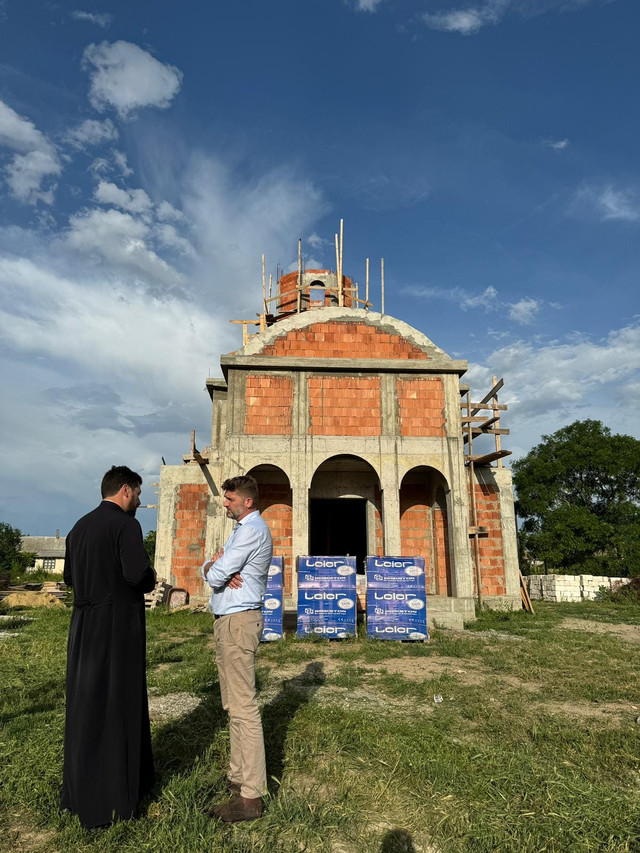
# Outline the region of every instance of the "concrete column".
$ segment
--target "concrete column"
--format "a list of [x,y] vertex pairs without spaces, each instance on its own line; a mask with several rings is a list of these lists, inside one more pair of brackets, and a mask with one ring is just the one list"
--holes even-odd
[[384,373],[381,376],[381,435],[397,436],[398,430],[397,378],[396,374]]
[[399,484],[396,465],[387,463],[381,472],[383,529],[384,535],[384,554],[391,556],[399,556],[401,552]]
[[458,598],[473,597],[473,567],[468,533],[469,519],[468,484],[468,473],[463,463],[462,438],[448,438],[449,478],[450,489],[447,499],[449,542],[451,566],[452,592],[453,596]]
[[507,468],[494,468],[492,472],[499,491],[499,500],[501,519],[506,596],[512,596],[520,600],[519,564],[517,546],[517,533],[511,471]]

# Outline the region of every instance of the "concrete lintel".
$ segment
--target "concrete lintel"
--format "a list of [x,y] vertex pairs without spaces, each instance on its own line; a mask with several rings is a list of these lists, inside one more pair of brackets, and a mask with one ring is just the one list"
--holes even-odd
[[453,360],[445,356],[425,359],[387,359],[365,358],[354,359],[342,358],[294,357],[253,355],[249,356],[237,355],[221,355],[220,362],[226,378],[230,368],[245,370],[254,370],[259,369],[277,372],[286,371],[305,371],[311,373],[324,371],[357,373],[390,372],[400,375],[404,373],[417,374],[451,374],[462,375],[468,370],[468,362],[463,360]]
[[228,388],[226,379],[222,378],[214,378],[208,377],[206,380],[206,387],[209,394],[213,401],[214,393],[215,391],[220,392],[227,392]]

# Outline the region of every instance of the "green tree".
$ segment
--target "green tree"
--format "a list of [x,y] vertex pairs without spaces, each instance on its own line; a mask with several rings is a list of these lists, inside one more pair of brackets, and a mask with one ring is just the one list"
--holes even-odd
[[152,567],[154,567],[156,544],[156,530],[150,530],[147,534],[144,539],[144,545],[149,557]]
[[523,553],[531,559],[544,561],[548,570],[567,573],[585,573],[627,576],[640,575],[640,441],[629,436],[614,434],[598,420],[577,421],[548,436],[513,466],[519,518],[523,521],[520,536]]
[[35,554],[24,552],[21,551],[21,531],[4,522],[0,522],[0,575],[8,575],[12,578],[20,576],[29,567],[34,565],[35,558]]

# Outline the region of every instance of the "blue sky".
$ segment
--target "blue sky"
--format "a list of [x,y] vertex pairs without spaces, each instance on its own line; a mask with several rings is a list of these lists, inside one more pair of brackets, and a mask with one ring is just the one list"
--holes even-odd
[[[545,435],[578,418],[598,418],[617,432],[640,436],[639,165],[640,4],[633,0],[284,0],[225,3],[138,0],[89,4],[4,0],[0,4],[0,358],[2,362],[0,518],[31,534],[66,533],[76,518],[95,504],[100,476],[113,463],[128,463],[146,479],[142,498],[152,504],[161,458],[179,464],[195,427],[200,447],[209,442],[210,409],[203,380],[219,373],[219,355],[240,347],[240,329],[229,320],[254,317],[261,300],[260,255],[266,253],[268,273],[295,266],[300,236],[307,266],[335,267],[333,239],[340,217],[345,219],[345,273],[363,283],[365,258],[371,257],[373,302],[379,311],[379,258],[385,256],[385,311],[417,327],[452,356],[469,360],[468,380],[482,397],[495,374],[506,379],[501,401],[509,402],[507,447],[522,456]],[[144,530],[156,527],[154,510],[138,511]]]

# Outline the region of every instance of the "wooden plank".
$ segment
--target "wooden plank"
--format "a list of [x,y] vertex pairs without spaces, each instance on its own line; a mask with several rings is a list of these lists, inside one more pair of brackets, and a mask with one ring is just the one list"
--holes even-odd
[[534,615],[534,609],[522,574],[519,569],[519,573],[520,587],[521,597],[524,609]]
[[[495,383],[491,389],[484,397],[478,405],[477,403],[478,408],[484,406],[490,399],[496,395],[499,390],[503,387],[504,383],[504,379],[500,379],[499,381]],[[471,414],[476,414],[476,411],[472,411]],[[472,406],[477,405],[472,403]],[[492,405],[491,408],[495,408]]]
[[512,454],[512,451],[502,450],[500,451],[495,451],[486,455],[476,456],[475,455],[465,456],[465,462],[472,462],[477,465],[483,465]]
[[[493,435],[497,436],[502,435],[510,435],[510,429],[489,429],[485,430],[478,427],[472,427],[473,439],[481,435]],[[468,435],[463,435],[463,443],[468,443]]]
[[487,423],[487,415],[480,415],[478,416],[461,416],[461,421],[463,424],[476,423],[480,424],[483,423]]
[[488,404],[472,403],[468,404],[464,402],[460,403],[461,408],[466,408],[469,404],[474,410],[471,414],[477,414],[477,412],[483,409],[490,410],[499,410],[504,411],[508,410],[508,404],[493,405],[495,404]]

